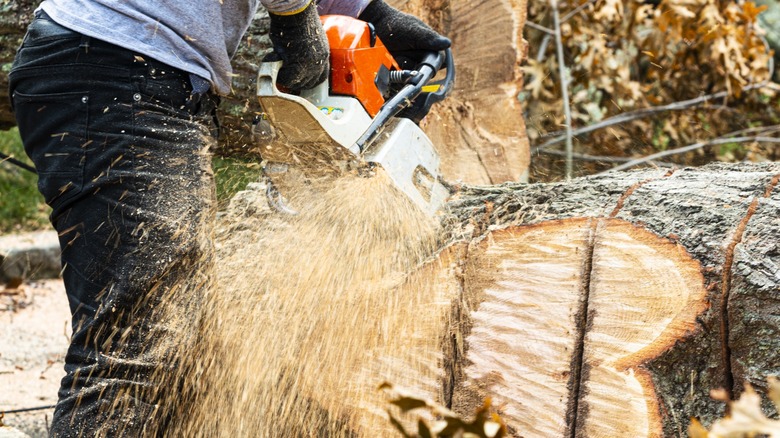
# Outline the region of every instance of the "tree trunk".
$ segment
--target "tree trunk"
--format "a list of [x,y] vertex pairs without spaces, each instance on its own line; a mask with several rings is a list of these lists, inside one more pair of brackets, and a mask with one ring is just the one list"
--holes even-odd
[[[525,55],[525,44],[521,34],[525,19],[525,0],[502,1],[498,0],[480,1],[421,0],[405,1],[394,0],[389,2],[417,14],[453,39],[458,78],[454,95],[432,113],[423,124],[442,156],[442,172],[447,179],[479,184],[526,180],[530,156],[523,120],[516,96],[521,87],[522,76],[518,66]],[[234,70],[233,94],[225,97],[219,111],[221,126],[221,139],[218,153],[225,154],[255,155],[259,152],[252,138],[253,122],[262,112],[255,96],[257,65],[270,48],[267,11],[260,9],[232,62]],[[7,90],[7,74],[15,52],[32,17],[32,11],[40,1],[34,0],[8,0],[0,10],[0,42],[1,62],[7,67],[0,70],[0,87]],[[8,129],[16,124],[7,99],[0,99],[0,129]]]
[[456,370],[452,406],[466,413],[483,397],[492,395],[518,436],[684,436],[691,416],[709,421],[723,414],[723,404],[709,398],[710,389],[723,388],[738,394],[746,381],[764,391],[767,375],[780,373],[780,319],[780,252],[778,246],[780,207],[780,164],[758,166],[715,166],[671,172],[647,171],[578,180],[570,184],[468,188],[450,205],[463,230],[471,227],[478,231],[466,234],[467,250],[461,301],[465,303],[460,368]]
[[[409,276],[398,298],[423,297],[402,303],[404,331],[393,332],[394,311],[387,311],[378,327],[388,328],[387,339],[412,338],[407,349],[389,341],[368,351],[356,374],[343,373],[343,383],[375,385],[387,374],[396,376],[394,383],[437,401],[468,417],[489,397],[514,436],[567,437],[686,437],[689,420],[695,416],[706,424],[724,415],[725,404],[710,397],[710,390],[723,388],[737,396],[748,381],[764,396],[766,413],[777,416],[766,397],[766,375],[780,374],[780,192],[780,163],[756,165],[717,165],[672,171],[650,170],[579,179],[567,183],[460,187],[443,218],[443,247],[436,258]],[[352,408],[355,431],[385,409],[380,400],[371,405],[353,403],[345,396],[342,401]]]
[[[8,73],[18,47],[20,45],[26,29],[32,19],[33,11],[41,1],[21,0],[23,1],[5,1],[0,9],[0,66],[0,93],[6,94],[8,89]],[[10,99],[3,97],[0,101],[0,129],[5,130],[15,126],[16,122],[10,107]]]

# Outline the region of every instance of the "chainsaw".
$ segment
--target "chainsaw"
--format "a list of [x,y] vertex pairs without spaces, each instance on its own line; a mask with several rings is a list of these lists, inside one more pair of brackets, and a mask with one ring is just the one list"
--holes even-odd
[[434,215],[450,195],[439,175],[440,159],[432,143],[419,126],[420,121],[427,115],[432,105],[444,99],[453,88],[455,72],[451,50],[418,54],[421,59],[413,70],[402,69],[376,35],[371,24],[350,17],[329,15],[320,17],[330,45],[330,79],[312,89],[295,94],[279,88],[276,82],[281,62],[262,62],[258,73],[257,94],[264,113],[261,122],[270,125],[272,140],[260,145],[264,171],[271,181],[267,194],[271,202],[279,211],[294,212],[279,193],[291,186],[290,178],[309,178],[355,172],[365,176],[375,174],[377,167],[382,168],[395,186],[428,215]]

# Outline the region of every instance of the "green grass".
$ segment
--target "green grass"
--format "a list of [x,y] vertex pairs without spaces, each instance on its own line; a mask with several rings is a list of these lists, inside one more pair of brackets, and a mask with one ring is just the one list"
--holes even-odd
[[213,157],[212,164],[215,176],[218,205],[218,209],[222,210],[226,207],[232,197],[239,191],[244,190],[248,183],[255,182],[260,180],[261,172],[260,162],[259,158],[255,160],[239,158],[221,157]]
[[[50,227],[48,220],[50,209],[45,203],[37,188],[37,176],[8,162],[0,162],[0,234],[38,230]],[[235,194],[246,187],[247,183],[259,180],[261,172],[258,160],[219,157],[215,157],[212,162],[215,175],[218,204],[220,209],[224,209]],[[0,131],[0,152],[31,165],[31,163],[24,151],[17,128],[6,131]]]
[[[37,176],[8,162],[0,162],[0,233],[9,233],[44,229],[49,227],[48,218],[50,211],[37,189]],[[24,151],[18,131],[15,127],[8,131],[0,131],[0,151],[20,161],[31,164]]]

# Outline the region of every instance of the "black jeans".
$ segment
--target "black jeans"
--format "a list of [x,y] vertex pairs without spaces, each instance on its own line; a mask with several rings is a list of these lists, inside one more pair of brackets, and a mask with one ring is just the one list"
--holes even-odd
[[73,332],[52,427],[53,436],[132,436],[161,434],[175,402],[187,399],[187,390],[172,377],[185,373],[176,354],[194,341],[200,297],[211,280],[214,189],[209,150],[214,141],[212,115],[217,100],[194,92],[188,74],[133,52],[65,29],[40,12],[29,28],[10,73],[10,91],[25,149],[39,172],[39,189],[52,209],[51,222],[59,234],[62,251],[63,275],[72,315]]

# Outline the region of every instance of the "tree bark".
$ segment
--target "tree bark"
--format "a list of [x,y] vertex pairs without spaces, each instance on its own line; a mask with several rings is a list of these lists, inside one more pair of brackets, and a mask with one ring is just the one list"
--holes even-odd
[[[26,29],[33,17],[33,11],[40,1],[23,0],[21,1],[11,1],[3,2],[0,12],[0,66],[0,93],[5,94],[8,89],[8,74],[17,49],[20,45]],[[0,98],[0,129],[5,130],[15,126],[16,122],[10,107],[10,100],[6,98]]]
[[[443,33],[452,37],[458,77],[455,93],[422,123],[442,156],[442,172],[447,179],[482,184],[525,180],[531,155],[521,112],[516,96],[522,86],[522,75],[518,67],[525,55],[525,43],[521,35],[525,19],[525,0],[498,1],[396,0],[389,2],[422,17]],[[268,35],[268,13],[261,8],[232,61],[234,70],[233,93],[224,97],[219,109],[221,132],[218,154],[257,156],[259,152],[252,135],[253,122],[263,113],[255,97],[256,76],[259,63],[271,47]],[[8,0],[0,10],[0,50],[3,67],[0,71],[0,88],[7,89],[7,75],[15,52],[32,17],[32,12],[39,2],[32,0]],[[0,129],[8,129],[16,124],[7,99],[0,99]]]
[[[409,276],[397,297],[427,297],[405,303],[404,315],[415,315],[416,325],[404,320],[404,331],[393,332],[394,312],[387,312],[376,326],[390,328],[389,337],[414,338],[413,348],[376,345],[354,374],[344,374],[343,380],[354,385],[376,385],[383,373],[398,376],[394,383],[434,399],[465,416],[472,415],[488,396],[515,436],[567,437],[685,437],[692,416],[707,424],[724,415],[725,403],[710,398],[710,391],[721,387],[738,396],[747,381],[763,395],[766,414],[778,416],[766,398],[766,375],[780,374],[780,191],[780,163],[760,164],[717,165],[671,171],[649,170],[578,179],[569,183],[462,186],[447,206],[438,256]],[[381,424],[382,403],[360,404],[343,399],[353,412],[354,431]],[[254,216],[256,212],[239,201],[231,214]]]

